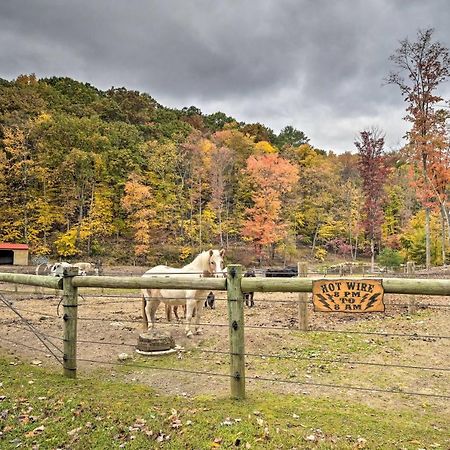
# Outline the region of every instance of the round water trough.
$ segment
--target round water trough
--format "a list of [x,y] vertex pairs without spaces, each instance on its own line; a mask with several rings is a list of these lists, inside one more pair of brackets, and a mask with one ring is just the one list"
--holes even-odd
[[151,331],[139,335],[137,347],[136,352],[143,355],[154,356],[169,354],[177,351],[174,339],[170,334],[161,332]]

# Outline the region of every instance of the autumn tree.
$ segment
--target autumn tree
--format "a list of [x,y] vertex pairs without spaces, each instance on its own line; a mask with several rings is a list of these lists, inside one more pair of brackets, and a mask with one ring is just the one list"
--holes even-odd
[[212,210],[215,212],[218,222],[219,242],[221,247],[225,246],[224,231],[224,218],[225,220],[225,228],[228,224],[224,214],[228,198],[229,186],[232,164],[232,154],[231,150],[223,146],[219,147],[213,146],[211,157],[214,163],[210,165],[209,171],[210,173],[211,197],[210,203]]
[[277,137],[274,133],[273,130],[259,123],[253,123],[251,124],[246,124],[240,128],[242,132],[249,135],[253,137],[255,142],[266,141],[270,142],[270,143],[275,145]]
[[371,265],[372,271],[374,270],[375,248],[375,241],[380,239],[381,233],[381,225],[383,221],[383,186],[388,170],[385,164],[383,152],[384,140],[379,131],[375,130],[360,132],[360,138],[355,143],[359,156],[359,168],[362,180],[364,196],[365,196],[365,206],[364,210],[365,214],[364,227],[370,242],[371,258]]
[[339,165],[333,160],[318,153],[309,144],[304,144],[297,147],[292,147],[288,154],[291,161],[295,162],[301,168],[299,182],[295,189],[295,201],[291,208],[291,220],[295,228],[298,241],[311,246],[311,254],[318,259],[323,259],[326,254],[326,249],[318,244],[325,244],[333,238],[345,236],[345,225],[346,219],[343,213],[346,209],[343,204],[345,200],[339,177]]
[[436,161],[440,158],[432,155],[439,152],[439,148],[446,148],[442,143],[442,121],[435,107],[443,100],[437,89],[450,77],[450,58],[448,49],[438,42],[433,40],[433,29],[419,30],[416,42],[411,42],[406,38],[400,42],[400,46],[390,58],[397,69],[387,77],[387,82],[399,86],[402,96],[408,105],[405,119],[412,123],[412,128],[407,135],[409,142],[408,149],[412,159],[418,166],[420,183],[419,184],[422,189],[422,203],[425,207],[426,217],[425,223],[426,249],[426,266],[429,267],[431,262],[430,231],[430,209],[433,200],[439,202],[443,214],[450,226],[446,197],[439,195],[435,181]]
[[309,138],[302,131],[298,130],[292,126],[288,125],[282,129],[276,138],[275,142],[280,149],[285,146],[298,146],[302,144],[306,144],[309,142]]
[[252,197],[254,205],[246,210],[247,216],[242,234],[253,242],[256,251],[260,256],[264,245],[272,248],[285,237],[287,225],[281,217],[282,201],[283,194],[291,191],[293,186],[298,180],[298,169],[286,160],[273,153],[259,155],[248,157],[245,173],[254,184],[254,191]]
[[146,185],[144,180],[138,174],[131,174],[129,179],[125,185],[125,194],[122,200],[123,207],[129,216],[130,224],[134,232],[134,252],[137,257],[146,257],[151,251],[151,246],[154,235],[154,229],[151,224],[155,218],[155,213],[151,206],[152,193],[150,188]]

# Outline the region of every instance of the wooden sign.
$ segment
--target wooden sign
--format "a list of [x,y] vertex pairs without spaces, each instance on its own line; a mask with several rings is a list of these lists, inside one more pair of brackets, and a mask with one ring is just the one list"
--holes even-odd
[[349,312],[354,313],[385,312],[385,306],[383,301],[384,291],[381,279],[340,279],[336,280],[324,279],[313,281],[313,297],[314,311],[327,312]]

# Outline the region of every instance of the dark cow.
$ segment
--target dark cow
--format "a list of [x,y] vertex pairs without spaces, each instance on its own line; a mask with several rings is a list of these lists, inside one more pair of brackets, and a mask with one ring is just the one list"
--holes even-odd
[[[244,297],[245,303],[247,307],[253,307],[254,305],[254,292],[247,292],[249,293],[244,293]],[[254,277],[256,276],[254,270],[249,270],[245,272],[244,277]]]

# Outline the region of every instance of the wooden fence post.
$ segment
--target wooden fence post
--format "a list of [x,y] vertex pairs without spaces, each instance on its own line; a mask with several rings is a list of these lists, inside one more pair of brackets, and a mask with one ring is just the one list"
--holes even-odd
[[64,376],[71,378],[76,378],[77,363],[76,359],[77,337],[77,317],[78,295],[78,288],[73,285],[72,281],[74,276],[78,275],[78,267],[70,267],[64,269],[63,276],[63,326],[64,330],[63,335],[64,349],[63,360]]
[[[408,314],[414,314],[417,312],[416,297],[415,295],[409,295],[408,298]],[[407,274],[410,275],[414,275],[415,271],[415,265],[413,261],[408,261],[407,264]]]
[[231,357],[230,364],[231,386],[231,397],[237,399],[245,399],[245,353],[244,330],[244,299],[241,287],[242,269],[242,265],[229,265],[227,268],[227,293],[229,322],[230,344],[230,351]]
[[[300,292],[298,295],[298,326],[299,330],[304,331],[308,331],[308,309],[307,305],[308,301],[308,293],[304,292]],[[307,263],[298,262],[298,277],[308,277],[308,267]]]

